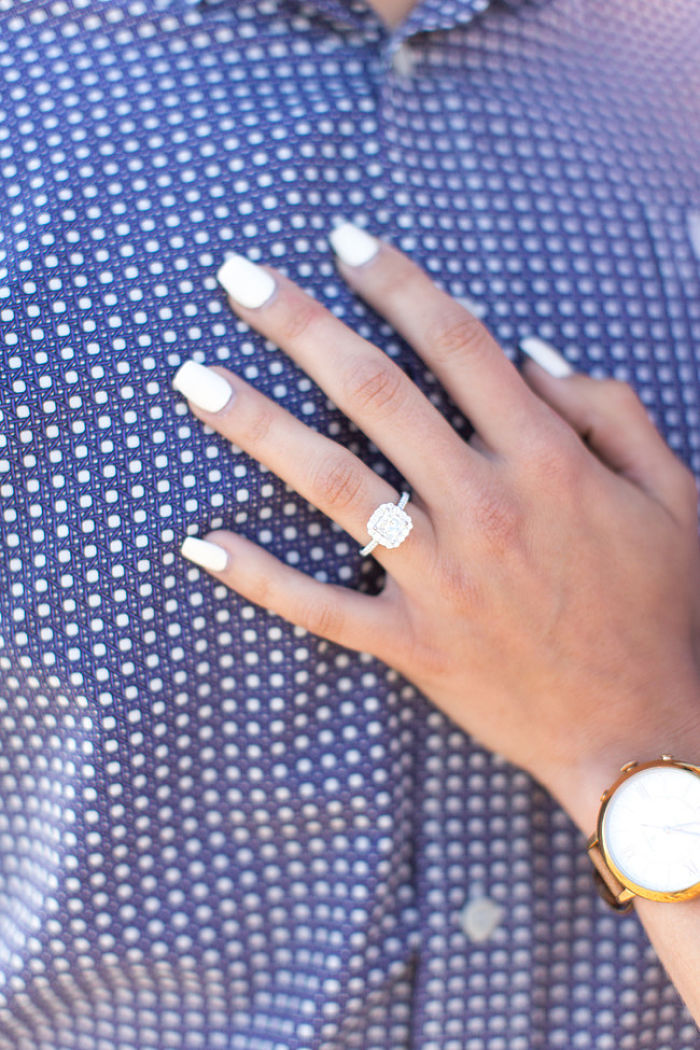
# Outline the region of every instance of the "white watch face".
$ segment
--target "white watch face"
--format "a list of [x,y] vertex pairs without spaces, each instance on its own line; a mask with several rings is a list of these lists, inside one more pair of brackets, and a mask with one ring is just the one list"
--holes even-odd
[[636,885],[657,893],[675,893],[700,883],[700,776],[682,768],[668,766],[648,768],[635,773],[615,790],[604,812],[602,827],[602,839],[607,855],[623,877]]

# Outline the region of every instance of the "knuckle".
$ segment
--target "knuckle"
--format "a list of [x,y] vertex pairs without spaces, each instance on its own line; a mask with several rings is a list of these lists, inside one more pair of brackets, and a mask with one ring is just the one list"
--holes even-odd
[[295,296],[280,321],[276,339],[282,344],[293,344],[301,338],[307,337],[314,325],[318,324],[324,316],[324,310],[318,303],[307,297]]
[[[390,257],[391,253],[387,253],[387,261],[389,265],[379,267],[379,272],[374,278],[375,286],[378,297],[383,301],[388,301],[407,295],[418,294],[417,282],[413,266],[401,255]],[[383,246],[385,250],[387,246]]]
[[336,638],[341,636],[344,618],[343,614],[339,607],[330,601],[314,597],[314,599],[303,607],[298,618],[298,624],[316,636],[328,638]]
[[253,576],[246,590],[250,599],[265,608],[271,609],[275,606],[273,586],[269,576],[258,571]]
[[402,400],[401,392],[404,384],[404,377],[400,370],[391,361],[379,361],[381,362],[366,361],[356,367],[347,384],[347,392],[353,407],[360,412],[381,410],[385,413],[387,409],[398,407]]
[[428,343],[435,358],[441,361],[449,361],[457,355],[471,354],[480,350],[483,344],[484,334],[484,328],[477,318],[467,313],[461,313],[456,317],[448,320],[442,319],[440,324],[428,335]]
[[522,512],[513,498],[504,492],[485,491],[475,501],[471,510],[471,516],[474,526],[486,539],[490,545],[500,549],[516,546],[520,543],[524,530],[524,521]]
[[603,389],[606,397],[613,408],[619,411],[631,412],[630,411],[638,412],[643,406],[635,391],[627,382],[614,379],[604,380]]
[[555,422],[551,431],[542,437],[538,437],[527,446],[526,453],[529,472],[538,486],[544,486],[569,489],[577,485],[584,460],[585,449],[580,439],[573,429],[563,422]]
[[252,448],[259,448],[264,445],[273,426],[276,414],[276,407],[261,400],[255,407],[255,411],[251,413],[245,429],[245,435],[246,445]]
[[[414,639],[414,643],[405,658],[405,662],[400,666],[406,666],[409,670],[405,673],[424,686],[425,691],[429,691],[431,683],[444,682],[448,668],[449,654],[446,654],[445,647],[436,640],[425,636],[421,636]],[[417,675],[415,669],[419,669]]]
[[332,455],[325,459],[315,474],[312,487],[320,503],[327,507],[342,509],[352,504],[356,499],[362,487],[362,479],[361,472],[352,461],[344,456]]
[[483,607],[485,599],[483,584],[464,565],[457,561],[450,561],[441,566],[439,575],[440,583],[440,593],[446,597],[450,605],[461,610],[473,613]]

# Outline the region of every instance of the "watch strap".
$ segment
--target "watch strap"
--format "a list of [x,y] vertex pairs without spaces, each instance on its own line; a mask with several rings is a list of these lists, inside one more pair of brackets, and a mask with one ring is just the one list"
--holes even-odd
[[608,866],[603,855],[597,835],[593,834],[589,840],[587,850],[594,869],[594,880],[599,893],[609,906],[618,911],[623,912],[629,911],[632,907],[635,894],[618,880]]

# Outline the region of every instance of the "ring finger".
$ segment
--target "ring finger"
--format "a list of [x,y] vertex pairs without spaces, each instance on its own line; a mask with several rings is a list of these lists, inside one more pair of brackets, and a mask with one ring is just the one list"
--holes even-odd
[[[398,496],[397,491],[351,453],[336,442],[317,433],[299,421],[290,413],[229,371],[221,367],[209,368],[190,360],[176,372],[173,386],[188,399],[191,408],[200,419],[269,468],[302,496],[335,521],[360,543],[367,543],[366,522],[373,511],[382,503],[396,503]],[[412,536],[413,555],[411,562],[415,568],[415,545],[428,535],[426,515],[412,502],[410,511],[414,524]],[[378,546],[375,552],[379,561],[394,572],[402,564],[389,549]]]

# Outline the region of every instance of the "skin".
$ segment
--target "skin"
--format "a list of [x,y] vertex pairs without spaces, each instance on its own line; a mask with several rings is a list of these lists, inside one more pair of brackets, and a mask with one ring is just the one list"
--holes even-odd
[[394,29],[404,20],[408,14],[416,6],[416,0],[368,0],[368,4],[379,16],[388,29]]
[[[671,754],[686,761],[700,762],[700,678],[694,640],[700,636],[700,561],[695,480],[662,440],[630,386],[577,375],[556,379],[529,361],[520,374],[481,322],[435,285],[416,263],[382,241],[378,254],[361,268],[336,262],[346,282],[413,346],[477,430],[466,444],[398,366],[280,273],[264,266],[277,283],[273,296],[257,310],[229,301],[236,314],[286,352],[374,442],[402,473],[411,492],[412,533],[398,549],[373,552],[388,574],[383,592],[374,598],[304,576],[242,536],[221,530],[205,537],[228,551],[227,567],[213,576],[247,599],[347,648],[370,652],[408,678],[459,726],[542,782],[587,836],[594,830],[601,794],[616,778],[621,764]],[[350,533],[362,547],[367,541],[366,520],[380,503],[397,501],[399,493],[342,447],[308,428],[231,372],[219,367],[235,393],[216,415],[190,407],[206,423],[263,463]],[[700,1016],[700,900],[679,904],[637,901],[637,912],[696,1021]]]

